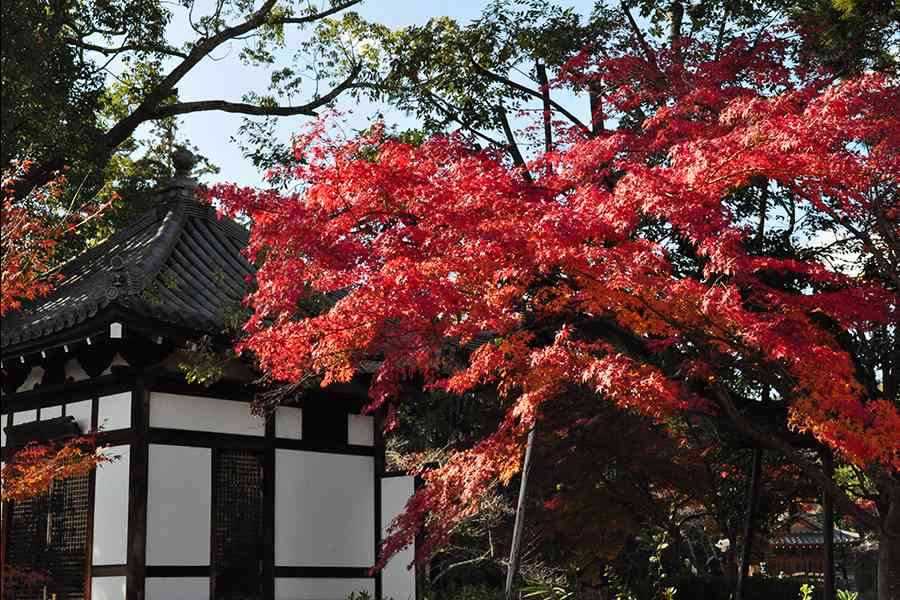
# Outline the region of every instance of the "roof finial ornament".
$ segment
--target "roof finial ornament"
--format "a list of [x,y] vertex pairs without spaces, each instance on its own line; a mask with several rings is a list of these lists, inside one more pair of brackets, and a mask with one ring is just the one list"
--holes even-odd
[[170,157],[174,172],[171,178],[163,180],[154,191],[161,210],[170,202],[196,202],[195,190],[198,185],[198,180],[192,177],[192,172],[198,162],[198,157],[184,146],[178,145],[172,150]]
[[173,164],[175,168],[175,178],[188,178],[197,162],[197,157],[184,146],[178,146],[173,152],[171,156]]

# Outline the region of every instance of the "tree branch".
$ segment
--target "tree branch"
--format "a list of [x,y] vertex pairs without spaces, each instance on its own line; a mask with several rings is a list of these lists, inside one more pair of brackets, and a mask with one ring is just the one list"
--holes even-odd
[[527,168],[525,161],[521,153],[509,123],[505,109],[500,105],[496,105],[495,111],[500,122],[506,138],[508,151],[512,157],[514,164],[522,168],[526,179],[531,180],[531,175]]
[[326,18],[361,2],[363,0],[349,0],[317,13],[301,17],[287,17],[274,19],[269,22],[276,24],[303,24]]
[[[842,489],[816,465],[791,444],[774,433],[760,430],[745,416],[741,413],[728,391],[717,384],[708,388],[708,392],[723,410],[736,430],[759,446],[773,450],[782,454],[796,465],[812,480],[820,486],[847,513],[872,530],[878,532],[882,531],[881,523],[877,517],[857,506],[843,489]],[[659,358],[654,356],[647,348],[644,340],[610,320],[598,317],[580,324],[581,330],[593,336],[601,337],[612,344],[618,351],[635,359],[659,367]]]
[[802,470],[811,479],[816,483],[846,512],[874,531],[881,532],[881,524],[878,518],[857,506],[850,498],[824,471],[787,442],[772,433],[759,431],[737,408],[729,392],[717,384],[711,387],[711,392],[718,403],[738,430],[759,445],[781,453],[789,459]]
[[648,63],[653,66],[657,73],[661,73],[653,53],[643,33],[638,26],[630,12],[630,10],[623,0],[621,7],[627,19],[630,28],[637,39],[639,45]]
[[144,99],[134,111],[114,125],[104,136],[105,150],[109,152],[127,139],[141,123],[152,119],[162,101],[170,95],[170,90],[199,62],[225,41],[244,34],[263,25],[267,20],[277,0],[267,0],[264,4],[245,21],[235,26],[224,29],[218,33],[199,42],[193,47],[185,59],[178,64]]
[[123,52],[134,51],[141,51],[152,52],[185,58],[187,58],[187,54],[170,47],[164,45],[142,44],[125,44],[119,47],[113,48],[98,45],[89,43],[77,38],[72,37],[68,37],[63,40],[71,45],[82,49],[100,53],[109,56],[116,55]]
[[306,104],[295,106],[265,106],[246,103],[240,103],[217,100],[183,102],[161,107],[156,110],[151,118],[157,119],[182,114],[210,111],[219,111],[249,115],[268,116],[292,116],[296,115],[317,116],[315,110],[327,104],[352,85],[361,70],[361,66],[356,66],[348,77],[328,93]]
[[[543,99],[543,95],[540,91],[534,90],[498,74],[492,72],[473,61],[471,62],[477,71],[492,80],[507,86],[518,91],[536,98]],[[587,135],[591,133],[590,129],[569,111],[555,101],[551,100],[550,105],[555,110],[561,113]]]
[[549,85],[545,64],[539,62],[536,66],[536,71],[539,83],[541,87],[542,109],[542,113],[544,126],[545,152],[550,153],[553,149],[551,116],[550,112],[552,99],[550,98]]

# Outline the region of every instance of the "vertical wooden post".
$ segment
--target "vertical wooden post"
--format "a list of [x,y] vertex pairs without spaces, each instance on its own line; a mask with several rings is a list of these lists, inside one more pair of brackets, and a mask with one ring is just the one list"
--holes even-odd
[[[833,540],[834,536],[834,507],[832,497],[823,491],[823,530],[824,594],[824,600],[836,600]],[[829,478],[833,476],[833,455],[829,447],[822,451],[823,470]]]
[[275,426],[276,414],[274,410],[268,417],[265,427],[265,435],[266,441],[263,456],[264,487],[263,494],[263,512],[264,550],[262,580],[263,598],[274,598],[275,588],[275,501],[276,455],[275,446],[276,430]]
[[527,495],[527,485],[534,439],[535,429],[533,426],[528,435],[522,469],[519,494],[518,499],[509,561],[505,589],[505,600],[512,600],[515,580],[519,565],[521,541],[524,525],[525,502]]
[[127,537],[126,600],[145,600],[146,567],[147,501],[148,496],[149,458],[149,396],[143,376],[138,375],[132,394],[132,434],[129,452],[129,489]]
[[[374,561],[376,565],[380,560],[382,537],[382,480],[385,470],[384,416],[380,408],[373,416],[374,458],[373,463],[374,469],[374,514],[375,518],[374,541]],[[374,574],[375,600],[382,600],[383,594],[383,580],[382,571],[380,570]]]
[[748,575],[752,549],[752,542],[754,533],[759,492],[762,457],[762,448],[754,448],[753,453],[750,482],[748,487],[747,502],[743,535],[743,539],[735,593],[735,600],[744,600],[745,585]]

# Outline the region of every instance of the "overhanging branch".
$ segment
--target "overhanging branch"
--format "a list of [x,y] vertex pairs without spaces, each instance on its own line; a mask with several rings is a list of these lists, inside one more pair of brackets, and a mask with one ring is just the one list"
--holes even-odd
[[[543,95],[540,91],[532,89],[528,87],[489,70],[485,68],[473,61],[476,71],[494,81],[531,96],[543,100]],[[587,135],[591,134],[590,129],[569,111],[557,102],[551,99],[550,106],[556,111],[562,114]]]
[[153,118],[161,118],[183,114],[210,111],[216,111],[261,116],[293,116],[297,115],[316,116],[315,110],[326,105],[351,86],[361,70],[357,65],[349,76],[342,82],[328,93],[308,103],[297,106],[270,106],[214,100],[183,102],[161,107],[155,111]]

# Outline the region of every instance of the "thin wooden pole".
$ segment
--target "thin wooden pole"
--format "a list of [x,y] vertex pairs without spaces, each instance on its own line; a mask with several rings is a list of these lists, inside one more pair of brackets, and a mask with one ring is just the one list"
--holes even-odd
[[752,548],[752,542],[754,533],[759,493],[762,456],[762,448],[755,448],[753,452],[753,460],[747,498],[747,508],[745,517],[743,541],[735,593],[735,600],[744,600],[745,585],[749,572]]
[[[835,582],[834,551],[833,539],[834,533],[834,506],[832,497],[823,490],[823,525],[824,579],[824,600],[835,600],[836,596]],[[825,449],[822,454],[823,469],[828,477],[833,477],[833,455],[830,449]]]
[[527,485],[534,439],[535,428],[533,427],[528,433],[522,471],[511,547],[505,589],[505,600],[512,600],[513,596],[515,578],[519,567],[521,542],[524,525],[525,502],[527,495]]

